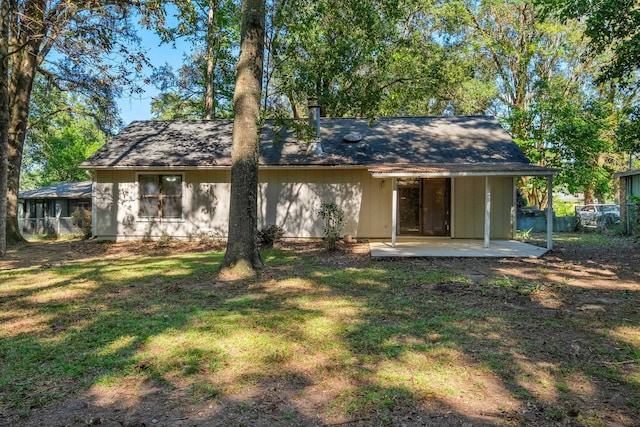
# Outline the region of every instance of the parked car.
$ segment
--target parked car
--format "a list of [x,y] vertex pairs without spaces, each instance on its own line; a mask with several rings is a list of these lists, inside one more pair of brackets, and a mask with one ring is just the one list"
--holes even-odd
[[600,227],[619,224],[620,222],[620,209],[618,205],[612,204],[590,204],[582,206],[576,206],[576,222],[578,228],[585,227]]

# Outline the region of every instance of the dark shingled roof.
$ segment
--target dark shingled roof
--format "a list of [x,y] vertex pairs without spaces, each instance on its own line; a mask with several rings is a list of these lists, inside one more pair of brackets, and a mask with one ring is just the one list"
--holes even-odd
[[19,193],[18,199],[52,199],[56,198],[73,199],[91,198],[92,194],[92,181],[84,181],[82,182],[61,183]]
[[[321,118],[320,137],[323,156],[307,155],[308,143],[299,141],[291,131],[280,131],[275,139],[273,121],[267,121],[260,134],[260,166],[361,166],[373,169],[379,167],[446,167],[465,168],[472,165],[483,165],[482,169],[501,170],[506,166],[520,170],[543,170],[531,165],[525,155],[495,118],[488,116],[453,116],[449,117],[424,117],[380,118],[372,122],[366,119],[337,119]],[[88,169],[183,168],[228,168],[231,164],[231,151],[233,122],[229,120],[207,121],[140,121],[131,123],[81,166]],[[343,136],[353,133],[361,135],[362,141],[346,143]]]

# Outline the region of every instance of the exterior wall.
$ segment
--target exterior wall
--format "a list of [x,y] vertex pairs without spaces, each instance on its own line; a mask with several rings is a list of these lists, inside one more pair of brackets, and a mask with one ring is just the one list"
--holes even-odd
[[[268,169],[260,171],[260,186],[258,196],[259,228],[276,223],[284,229],[286,237],[321,237],[323,230],[322,223],[315,213],[323,202],[336,202],[345,212],[346,225],[343,232],[358,237],[386,237],[391,235],[391,180],[373,179],[366,170],[338,169],[308,169],[302,170],[282,170]],[[116,240],[157,239],[164,235],[180,239],[196,237],[201,233],[222,237],[227,235],[230,185],[230,171],[196,171],[170,172],[183,174],[183,219],[156,219],[138,218],[138,171],[97,171],[94,189],[94,232],[98,238]],[[167,173],[163,172],[146,171],[144,173]]]
[[638,174],[627,177],[628,183],[627,187],[628,195],[631,196],[636,196],[640,197],[640,174]]
[[272,224],[280,225],[285,230],[285,236],[306,237],[322,237],[323,225],[316,213],[322,203],[334,202],[345,211],[346,224],[343,233],[358,237],[387,237],[391,235],[391,182],[387,179],[373,179],[367,170],[345,169],[331,169],[279,170],[272,169],[260,171],[259,211],[260,215],[259,228]]
[[[485,184],[485,177],[459,177],[452,180],[452,217],[453,223],[452,238],[484,238]],[[513,184],[513,177],[490,177],[491,189],[491,231],[490,235],[491,239],[506,239],[513,238],[513,221],[511,213],[514,207]]]
[[[219,237],[226,236],[228,224],[228,205],[230,185],[230,171],[185,171],[170,172],[183,175],[183,219],[151,219],[138,217],[138,171],[97,171],[94,187],[94,204],[93,208],[94,234],[99,238],[117,240],[132,240],[157,239],[165,235],[180,239],[196,237],[201,233]],[[146,171],[142,173],[167,173],[156,171]]]
[[[266,169],[260,170],[260,183],[258,197],[258,229],[275,223],[284,229],[286,237],[322,237],[323,225],[316,212],[323,202],[335,202],[344,210],[346,222],[343,233],[362,238],[387,238],[391,236],[391,209],[392,187],[391,179],[375,179],[365,169]],[[138,174],[143,173],[167,173],[156,171],[97,171],[94,187],[94,204],[93,209],[94,233],[98,238],[116,240],[158,239],[165,235],[180,239],[194,238],[203,233],[218,237],[227,236],[230,171],[173,171],[183,175],[183,219],[151,219],[138,217]],[[484,178],[472,177],[452,179],[452,238],[482,238],[484,234]],[[492,177],[491,239],[512,238],[513,181],[512,177]]]
[[637,232],[638,216],[640,213],[639,205],[631,201],[632,196],[640,197],[640,173],[637,174],[624,176],[620,176],[620,202],[621,224],[624,230],[628,233],[633,233]]

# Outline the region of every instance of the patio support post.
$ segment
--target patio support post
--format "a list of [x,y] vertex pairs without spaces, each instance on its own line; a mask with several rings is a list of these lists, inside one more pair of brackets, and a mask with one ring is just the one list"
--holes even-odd
[[547,249],[549,250],[553,249],[553,200],[552,196],[553,184],[553,176],[549,175],[547,178],[547,198],[548,202],[547,211]]
[[397,209],[398,199],[397,182],[397,178],[393,177],[392,180],[392,222],[391,226],[392,234],[392,247],[396,247],[397,225]]
[[96,200],[97,202],[96,191],[96,183],[94,180],[92,183],[91,195],[92,223],[92,236],[97,236],[97,219],[96,215],[97,211],[97,207]]
[[490,245],[490,224],[491,202],[491,186],[489,177],[487,176],[485,179],[485,201],[484,234],[484,247],[489,249]]
[[513,195],[511,212],[512,230],[512,234],[511,239],[515,239],[517,235],[517,215],[518,211],[517,200],[518,202],[517,193],[517,189],[518,177],[513,177],[512,185],[513,187]]

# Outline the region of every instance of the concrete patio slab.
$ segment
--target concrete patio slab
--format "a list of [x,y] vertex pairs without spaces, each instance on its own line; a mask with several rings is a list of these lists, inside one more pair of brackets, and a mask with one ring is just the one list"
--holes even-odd
[[517,241],[508,240],[491,240],[489,248],[483,248],[483,240],[439,238],[428,238],[412,241],[398,241],[394,249],[389,241],[370,241],[370,252],[372,257],[507,257],[538,258],[546,253],[549,249]]

